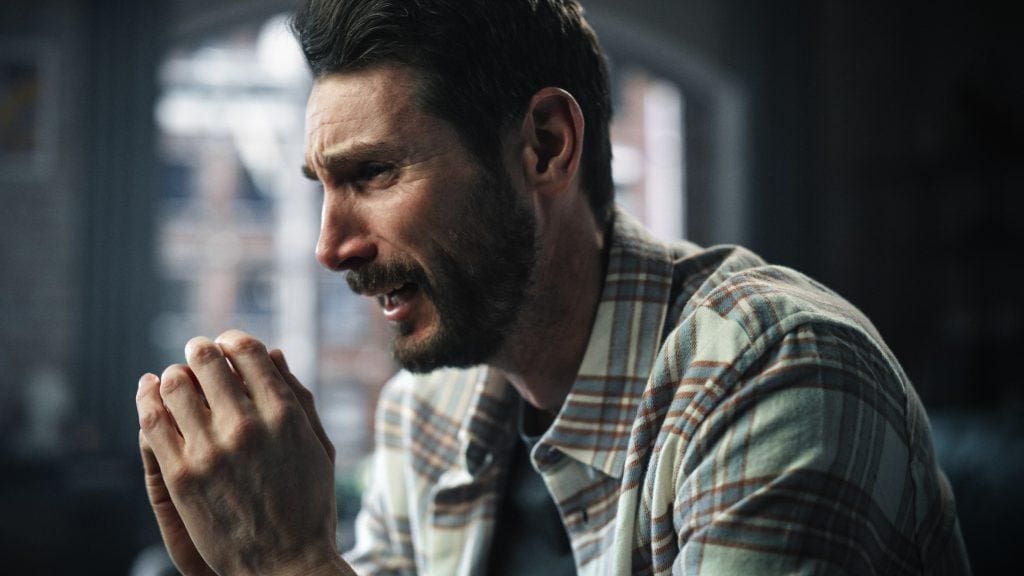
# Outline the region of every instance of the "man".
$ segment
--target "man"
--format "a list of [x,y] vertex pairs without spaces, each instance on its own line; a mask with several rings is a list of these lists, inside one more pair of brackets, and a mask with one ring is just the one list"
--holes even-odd
[[282,354],[237,331],[187,343],[186,363],[140,379],[138,405],[149,493],[168,549],[184,574],[513,574],[737,574],[840,573],[961,574],[969,572],[948,487],[936,466],[925,414],[907,378],[868,320],[828,289],[791,270],[770,266],[738,246],[703,250],[687,242],[664,246],[611,204],[608,76],[596,39],[573,0],[311,0],[296,16],[295,27],[316,79],[307,110],[306,174],[325,188],[317,259],[330,270],[343,271],[352,290],[376,299],[395,329],[393,352],[406,370],[387,385],[380,401],[373,475],[357,524],[357,544],[344,563],[335,551],[331,450],[306,389],[290,373]]

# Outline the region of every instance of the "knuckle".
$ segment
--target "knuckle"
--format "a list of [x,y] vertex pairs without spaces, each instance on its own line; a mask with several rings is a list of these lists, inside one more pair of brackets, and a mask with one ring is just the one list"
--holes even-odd
[[140,399],[149,393],[154,389],[154,385],[157,381],[157,378],[151,374],[147,373],[140,378],[137,389],[136,400]]
[[190,362],[197,365],[205,365],[222,359],[223,355],[220,348],[210,340],[201,337],[190,340],[186,348],[186,354]]
[[303,416],[302,410],[293,402],[277,402],[274,407],[269,411],[268,422],[272,429],[277,430],[281,430],[291,426],[300,421]]
[[250,336],[241,336],[230,342],[229,349],[236,354],[245,356],[249,355],[264,354],[266,350],[262,342]]
[[179,390],[181,385],[180,379],[175,378],[166,378],[162,379],[159,391],[161,396],[165,398]]
[[190,477],[196,478],[208,475],[219,468],[225,457],[223,453],[215,447],[206,443],[201,444],[190,447],[188,457],[191,463],[189,468],[191,471]]
[[184,382],[190,379],[182,366],[176,364],[165,369],[160,379],[159,391],[162,396],[175,392]]
[[196,481],[196,476],[193,469],[183,461],[179,461],[161,472],[165,483],[169,488],[180,490],[187,489],[194,485]]
[[299,399],[292,392],[288,385],[283,382],[278,381],[274,379],[268,379],[265,383],[265,396],[268,402],[272,404],[272,411],[281,408],[279,405],[296,404]]
[[140,412],[139,422],[141,430],[144,432],[154,431],[160,424],[163,416],[162,411],[150,408]]
[[228,431],[225,440],[227,447],[231,450],[241,450],[253,444],[258,434],[256,423],[251,418],[242,418],[232,425]]

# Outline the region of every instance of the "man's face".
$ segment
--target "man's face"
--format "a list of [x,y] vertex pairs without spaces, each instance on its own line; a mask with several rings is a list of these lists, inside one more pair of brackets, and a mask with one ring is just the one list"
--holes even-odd
[[377,68],[323,77],[315,83],[307,108],[306,133],[306,172],[324,183],[324,197],[321,232],[317,248],[318,261],[332,270],[347,270],[346,279],[355,292],[376,298],[385,316],[396,328],[392,351],[403,367],[415,371],[428,371],[441,366],[469,366],[487,361],[500,348],[524,302],[533,269],[536,249],[534,216],[525,197],[517,192],[505,174],[494,174],[472,159],[449,124],[420,112],[414,98],[415,80],[406,68]]

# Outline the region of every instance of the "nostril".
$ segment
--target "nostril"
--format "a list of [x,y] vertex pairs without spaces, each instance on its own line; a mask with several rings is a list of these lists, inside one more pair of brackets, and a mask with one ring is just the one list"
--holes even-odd
[[361,257],[350,257],[340,261],[336,269],[338,271],[357,270],[371,261],[369,258]]
[[373,261],[377,255],[377,249],[374,242],[364,237],[349,238],[341,241],[336,240],[330,236],[325,237],[322,235],[316,251],[318,261],[326,268],[331,271],[340,272],[359,268]]

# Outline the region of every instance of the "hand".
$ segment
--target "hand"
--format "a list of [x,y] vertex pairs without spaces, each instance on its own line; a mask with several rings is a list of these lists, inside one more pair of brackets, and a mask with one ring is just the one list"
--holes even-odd
[[228,331],[213,341],[197,337],[186,345],[187,365],[172,365],[158,378],[150,373],[141,378],[137,400],[148,493],[171,557],[183,574],[352,574],[338,553],[334,544],[336,520],[333,485],[333,449],[315,413],[311,394],[291,374],[280,351],[268,352],[260,342],[240,331]]
[[[163,480],[157,459],[145,438],[144,433],[140,430],[140,449],[144,467],[146,491],[153,510],[166,548],[172,560],[181,574],[188,576],[209,576],[215,574],[199,553],[187,531],[172,501],[168,490]],[[140,382],[140,392],[148,377],[154,376],[146,374]]]

